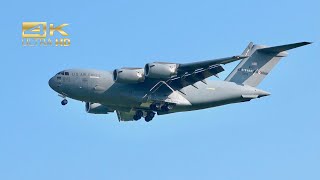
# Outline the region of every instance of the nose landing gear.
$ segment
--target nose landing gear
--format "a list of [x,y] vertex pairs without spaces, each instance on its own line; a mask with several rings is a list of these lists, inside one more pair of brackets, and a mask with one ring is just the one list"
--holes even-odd
[[68,100],[67,100],[65,95],[59,94],[58,95],[58,96],[63,98],[62,102],[61,100],[61,105],[63,105],[63,106],[67,104],[68,102]]
[[61,103],[63,106],[67,104],[68,102],[68,100],[67,99],[63,99],[61,102]]

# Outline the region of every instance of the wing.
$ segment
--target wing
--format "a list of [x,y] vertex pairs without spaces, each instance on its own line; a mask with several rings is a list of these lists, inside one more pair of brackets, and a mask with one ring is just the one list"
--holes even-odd
[[246,58],[248,56],[233,56],[231,57],[223,58],[219,59],[209,60],[197,62],[188,63],[184,64],[178,64],[177,69],[177,75],[166,80],[166,83],[175,89],[180,89],[189,85],[192,85],[199,81],[203,81],[205,84],[205,79],[211,76],[217,76],[220,72],[224,71],[223,67],[220,65],[229,63]]
[[202,68],[205,68],[214,65],[221,64],[225,64],[229,63],[242,59],[246,58],[248,56],[234,56],[230,57],[211,60],[202,61],[198,62],[194,62],[190,63],[182,64],[179,65],[179,71],[190,71]]
[[167,81],[167,84],[173,87],[180,89],[189,85],[192,85],[199,81],[206,83],[204,80],[209,77],[214,75],[217,76],[217,74],[224,71],[223,67],[221,65],[217,64],[215,65],[210,65],[209,67],[205,68],[201,68],[189,71],[184,71],[184,73],[179,76],[172,78]]
[[[197,88],[195,84],[196,82],[201,81],[205,83],[205,79],[213,75],[218,76],[216,75],[224,70],[221,64],[225,64],[246,58],[248,56],[233,56],[231,57],[197,62],[182,64],[176,64],[177,70],[176,75],[165,79],[151,79],[156,83],[143,98],[144,101],[158,101],[171,103],[178,104],[191,104],[182,97],[178,96],[178,93],[173,93],[177,90],[184,94],[184,93],[181,89],[186,86],[191,85]],[[160,88],[160,92],[172,91],[172,97],[162,97],[165,99],[159,99],[153,96]],[[171,65],[175,63],[166,63]],[[161,64],[167,64],[162,62]]]

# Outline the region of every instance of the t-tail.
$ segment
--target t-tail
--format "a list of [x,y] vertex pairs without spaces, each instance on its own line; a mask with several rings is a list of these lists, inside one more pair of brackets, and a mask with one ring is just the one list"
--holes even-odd
[[260,84],[262,80],[266,77],[274,66],[279,62],[281,58],[287,56],[288,53],[285,51],[291,49],[310,44],[310,42],[301,42],[297,43],[278,46],[270,47],[265,46],[261,45],[255,45],[251,42],[242,54],[243,55],[248,57],[242,60],[236,67],[228,76],[225,80],[226,81],[234,82],[238,84],[242,84],[247,85],[254,87]]

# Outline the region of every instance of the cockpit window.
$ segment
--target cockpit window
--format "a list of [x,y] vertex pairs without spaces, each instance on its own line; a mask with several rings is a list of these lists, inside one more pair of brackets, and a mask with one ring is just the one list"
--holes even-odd
[[62,71],[56,74],[57,75],[67,75],[68,77],[69,73],[70,72],[66,72]]

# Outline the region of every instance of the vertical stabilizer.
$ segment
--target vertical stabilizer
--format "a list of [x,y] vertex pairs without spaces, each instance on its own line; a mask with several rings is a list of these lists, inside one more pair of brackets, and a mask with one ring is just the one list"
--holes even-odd
[[266,77],[275,65],[279,62],[281,58],[287,56],[286,50],[288,50],[302,46],[310,44],[310,42],[302,42],[291,44],[284,45],[280,46],[269,47],[261,45],[255,45],[251,42],[241,55],[250,56],[242,60],[236,67],[228,76],[224,81],[229,81],[234,82],[238,84],[243,84],[255,87],[260,84],[262,80]]

